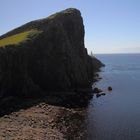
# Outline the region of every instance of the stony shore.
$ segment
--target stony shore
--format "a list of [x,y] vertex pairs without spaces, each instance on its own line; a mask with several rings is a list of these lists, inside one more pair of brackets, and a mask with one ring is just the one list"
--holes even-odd
[[[82,107],[78,108],[79,107],[70,108],[62,106],[57,106],[48,104],[48,97],[41,99],[30,99],[26,100],[26,99],[22,100],[20,106],[14,106],[10,106],[8,103],[9,109],[8,108],[9,111],[11,107],[11,112],[4,110],[1,112],[0,123],[0,140],[72,140],[84,140],[86,137],[86,124],[85,126],[86,121],[85,117],[86,113],[86,108]],[[16,104],[16,99],[12,99],[11,104],[12,105],[12,101],[14,105]],[[17,109],[15,112],[13,108]],[[20,102],[19,98],[17,102]],[[6,108],[5,105],[4,108]]]

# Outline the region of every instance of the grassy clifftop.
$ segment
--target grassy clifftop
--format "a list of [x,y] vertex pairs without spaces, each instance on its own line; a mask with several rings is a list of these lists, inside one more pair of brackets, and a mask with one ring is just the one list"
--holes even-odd
[[[47,17],[42,19],[36,19],[38,20],[31,21],[25,24],[10,31],[6,33],[1,36],[0,35],[0,40],[4,38],[6,38],[10,36],[15,35],[26,31],[35,30],[33,29],[37,30],[41,30],[43,31],[48,29],[46,25],[50,24],[48,23],[53,24],[51,23],[55,21],[58,22],[58,20],[61,20],[62,24],[64,19],[65,21],[65,18],[71,17],[72,19],[73,15],[75,18],[75,16],[79,16],[80,18],[81,14],[80,11],[76,9],[72,8],[69,8],[69,9],[64,10],[60,12],[58,12]],[[70,22],[71,24],[71,21]]]
[[22,32],[8,37],[1,39],[0,40],[0,47],[4,47],[8,45],[15,45],[19,44],[23,42],[25,42],[31,38],[36,36],[42,32],[43,31],[35,30],[30,30],[28,31]]
[[101,63],[96,63],[98,62],[95,58],[94,60],[87,54],[87,50],[84,45],[84,36],[85,34],[83,20],[81,16],[80,11],[76,9],[67,9],[42,20],[38,20],[32,21],[11,31],[0,37],[0,98],[10,95],[15,96],[25,96],[23,95],[33,96],[37,95],[42,91],[77,91],[82,88],[91,88],[92,83],[93,79],[93,74],[97,67],[97,66],[101,66]]

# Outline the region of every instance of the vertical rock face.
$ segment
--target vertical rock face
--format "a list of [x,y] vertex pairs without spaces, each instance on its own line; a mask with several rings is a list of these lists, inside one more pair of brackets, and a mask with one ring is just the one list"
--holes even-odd
[[80,12],[76,9],[68,9],[61,12],[55,14],[47,18],[30,22],[20,27],[15,29],[0,37],[0,42],[4,39],[19,33],[35,29],[36,30],[43,31],[38,35],[34,36],[30,36],[28,40],[17,44],[9,44],[3,47],[0,47],[0,93],[1,97],[7,95],[32,95],[39,91],[40,89],[46,91],[68,91],[72,89],[85,88],[91,87],[93,76],[94,71],[102,65],[100,61],[99,61],[94,58],[94,60],[87,54],[87,50],[84,45],[84,29],[83,20]]

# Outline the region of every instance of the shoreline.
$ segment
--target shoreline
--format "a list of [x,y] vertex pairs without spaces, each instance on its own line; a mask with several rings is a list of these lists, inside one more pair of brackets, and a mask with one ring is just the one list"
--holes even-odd
[[6,115],[6,114],[0,117],[0,139],[3,140],[9,139],[10,140],[14,139],[25,140],[23,139],[30,140],[36,140],[36,139],[40,140],[49,139],[49,140],[56,139],[61,140],[73,138],[71,139],[79,139],[86,138],[85,126],[87,126],[84,124],[86,112],[86,107],[79,107],[71,108],[60,106],[51,105],[47,103],[47,98],[42,98],[44,99],[38,99],[38,101],[33,99],[28,99],[26,102],[22,107],[26,107],[24,108],[19,107],[19,110],[13,111],[13,112]]
[[[40,97],[35,97],[31,98],[27,97],[21,98],[23,97],[13,97],[11,96],[3,98],[0,103],[0,108],[5,108],[0,110],[0,140],[13,140],[17,139],[22,140],[42,140],[46,139],[51,140],[57,139],[55,140],[78,139],[86,139],[88,134],[87,131],[87,112],[89,103],[94,95],[97,95],[93,91],[93,89],[88,88],[86,89],[79,89],[75,91],[63,92],[53,92],[43,93],[45,92],[40,93]],[[94,83],[99,82],[97,81],[101,79],[97,73],[94,78]]]

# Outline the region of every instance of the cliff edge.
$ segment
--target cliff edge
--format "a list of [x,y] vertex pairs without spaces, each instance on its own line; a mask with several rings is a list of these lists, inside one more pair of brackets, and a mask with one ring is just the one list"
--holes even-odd
[[91,83],[92,85],[94,71],[96,71],[99,67],[103,65],[100,61],[92,58],[87,54],[87,50],[84,45],[84,29],[83,20],[80,11],[76,9],[66,9],[47,18],[30,22],[9,32],[5,34],[0,37],[0,97],[3,97],[9,95],[15,96],[40,94],[39,91],[64,91],[75,90],[81,88],[91,88]]

